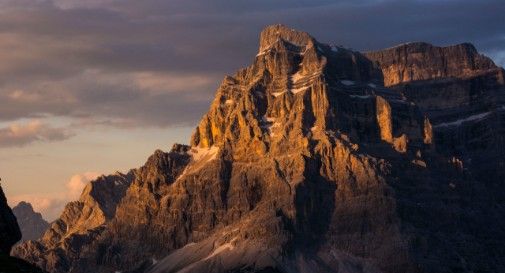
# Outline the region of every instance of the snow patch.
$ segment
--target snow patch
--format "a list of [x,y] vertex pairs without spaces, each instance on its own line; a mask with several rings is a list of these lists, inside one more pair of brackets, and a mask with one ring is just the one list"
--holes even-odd
[[367,99],[373,97],[370,95],[350,95],[351,99],[352,98]]
[[355,83],[354,81],[346,80],[341,80],[340,82],[345,85],[348,86],[354,85]]
[[336,46],[332,46],[331,49],[333,52],[339,52],[340,50],[340,48]]
[[235,248],[232,244],[228,243],[225,244],[217,248],[209,255],[203,260],[207,260],[223,252],[224,251],[228,250],[229,251],[233,250]]
[[181,248],[181,249],[184,248],[197,244],[195,242],[191,242],[189,243],[188,243]]
[[[291,93],[296,94],[300,92],[302,92],[306,90],[311,86],[310,81],[319,76],[320,75],[319,71],[308,75],[304,75],[300,72],[298,72],[290,76],[291,81],[293,86],[290,90]],[[305,84],[300,85],[300,82],[305,82]]]
[[474,121],[483,119],[492,113],[490,112],[484,112],[486,113],[482,113],[470,116],[466,118],[461,119],[451,122],[438,124],[432,127],[441,127],[460,126],[463,122]]
[[211,146],[213,147],[207,148],[193,147],[190,151],[189,153],[192,157],[195,162],[205,161],[206,162],[216,159],[217,155],[219,151],[219,148],[215,146]]
[[368,86],[374,88],[378,87],[375,85],[377,84],[370,83],[369,82]]

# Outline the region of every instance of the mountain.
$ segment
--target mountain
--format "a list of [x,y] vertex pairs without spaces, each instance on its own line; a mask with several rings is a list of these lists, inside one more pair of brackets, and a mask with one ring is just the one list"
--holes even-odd
[[[91,182],[85,187],[79,200],[67,204],[60,218],[52,223],[42,237],[42,238],[36,241],[27,241],[20,244],[15,247],[12,252],[13,255],[35,263],[40,267],[50,272],[66,272],[70,270],[71,266],[70,262],[79,257],[83,245],[90,244],[103,230],[104,224],[114,216],[118,203],[124,196],[127,189],[131,182],[132,176],[131,172],[127,174],[115,173],[117,174],[106,176],[102,176]],[[84,266],[83,272],[91,272],[86,270]]]
[[[102,177],[90,183],[78,202],[68,204],[62,215],[40,240],[26,242],[16,247],[13,253],[52,272],[198,272],[221,273],[258,272],[267,273],[316,272],[385,273],[416,272],[505,272],[505,233],[503,180],[503,147],[493,147],[503,142],[504,106],[502,96],[504,92],[503,71],[468,44],[449,47],[437,47],[423,43],[412,43],[381,51],[362,53],[321,43],[306,33],[277,24],[262,30],[259,51],[250,66],[224,78],[209,109],[196,128],[189,146],[176,144],[169,153],[157,150],[143,166],[125,175]],[[114,193],[114,198],[99,198],[99,193],[108,196]]]
[[28,273],[43,273],[43,271],[20,259],[9,256],[12,246],[21,239],[21,232],[17,223],[16,218],[7,203],[7,200],[0,184],[0,273],[19,273],[23,272]]
[[42,237],[42,236],[49,226],[49,223],[43,219],[41,214],[34,211],[32,205],[29,203],[23,201],[16,205],[12,210],[17,219],[18,224],[20,227],[22,235],[21,241],[36,240]]
[[449,157],[454,156],[454,160],[471,171],[476,179],[501,192],[502,182],[505,175],[505,70],[497,66],[488,58],[478,53],[474,46],[470,44],[464,44],[446,47],[437,47],[424,43],[412,43],[381,51],[365,53],[368,58],[377,62],[383,72],[386,86],[396,91],[415,103],[425,113],[432,123],[438,151]]

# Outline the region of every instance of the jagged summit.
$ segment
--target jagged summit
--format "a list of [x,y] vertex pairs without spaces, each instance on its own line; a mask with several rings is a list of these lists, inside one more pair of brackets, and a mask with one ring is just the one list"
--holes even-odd
[[280,41],[287,42],[298,47],[303,47],[312,46],[316,43],[315,39],[311,37],[308,33],[292,29],[280,24],[268,26],[260,33],[259,53],[264,52]]
[[[382,135],[387,135],[387,141],[405,151],[407,136],[402,136],[402,130],[411,130],[398,125],[393,129],[390,113],[403,104],[409,105],[402,97],[382,88],[382,81],[380,70],[360,53],[319,43],[307,33],[293,30],[281,25],[274,25],[266,28],[260,35],[260,52],[252,65],[240,71],[232,77],[225,78],[208,113],[203,117],[192,138],[192,146],[205,148],[230,146],[235,160],[250,160],[250,157],[282,154],[292,150],[310,155],[307,145],[314,136],[330,131],[360,140],[379,141]],[[418,132],[425,132],[421,115],[412,107],[410,119],[421,125]],[[422,134],[411,131],[410,140],[417,141],[424,138]],[[372,115],[378,108],[389,109],[376,116]],[[359,107],[348,107],[350,102]]]
[[49,226],[49,224],[45,221],[40,213],[35,212],[31,204],[27,202],[22,201],[12,209],[12,210],[17,219],[22,235],[21,241],[36,240],[40,238]]
[[33,208],[31,204],[27,202],[23,201],[19,202],[16,206],[17,207],[25,209],[33,210]]
[[[131,171],[128,177],[106,177],[91,183],[96,190],[103,182],[106,193],[117,192],[110,182],[119,179],[121,192],[105,210],[104,199],[88,190],[78,202],[68,205],[62,216],[42,240],[25,243],[15,249],[15,253],[54,273],[115,272],[203,272],[348,273],[453,272],[500,272],[505,268],[501,246],[505,242],[503,209],[491,200],[503,200],[503,191],[498,190],[505,176],[497,167],[503,163],[503,110],[504,84],[485,59],[462,47],[440,48],[424,45],[409,45],[379,52],[363,53],[320,43],[309,35],[280,25],[266,27],[260,36],[260,48],[251,65],[224,79],[208,111],[198,124],[189,146],[175,145],[170,152],[156,151],[142,167]],[[433,101],[423,93],[426,87],[434,88],[444,100]],[[464,158],[477,156],[483,150],[477,162],[484,162],[488,154],[497,164],[479,164]],[[489,171],[490,181],[484,181],[478,174]],[[82,221],[97,214],[99,221]],[[479,132],[486,132],[485,138],[479,138]],[[458,64],[460,56],[467,61]]]
[[368,52],[364,53],[368,58],[380,64],[384,77],[386,86],[390,86],[406,82],[423,80],[440,79],[451,77],[462,78],[467,78],[491,69],[498,69],[491,59],[477,52],[476,48],[471,43],[465,43],[443,47],[439,47],[428,43],[418,42],[404,44],[384,50]]

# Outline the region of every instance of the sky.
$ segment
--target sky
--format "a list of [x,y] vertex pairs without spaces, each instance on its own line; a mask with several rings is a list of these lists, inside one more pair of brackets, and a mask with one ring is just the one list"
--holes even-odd
[[223,77],[251,63],[257,53],[259,32],[267,25],[279,23],[308,32],[319,41],[341,45],[360,51],[375,50],[406,42],[421,41],[442,45],[470,42],[500,65],[505,65],[505,2],[501,0],[268,0],[141,0],[0,0],[0,177],[11,206],[22,200],[28,201],[49,220],[54,220],[67,202],[77,199],[85,184],[99,175],[139,167],[155,149],[169,150],[173,143],[188,143],[192,131],[208,107]]

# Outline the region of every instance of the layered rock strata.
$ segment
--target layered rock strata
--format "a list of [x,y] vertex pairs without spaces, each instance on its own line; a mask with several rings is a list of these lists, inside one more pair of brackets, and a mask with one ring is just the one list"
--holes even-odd
[[[110,213],[94,213],[101,202],[89,202],[86,210],[69,204],[57,226],[39,241],[24,243],[14,252],[53,272],[291,272],[497,272],[505,270],[503,245],[505,241],[504,209],[499,198],[456,153],[457,148],[439,141],[440,124],[455,120],[440,120],[420,100],[416,100],[403,84],[423,81],[442,81],[456,77],[479,77],[480,70],[495,69],[489,59],[476,54],[458,65],[458,59],[470,53],[467,44],[440,50],[422,43],[414,49],[401,49],[398,58],[395,49],[365,54],[320,43],[308,34],[279,25],[268,27],[261,33],[259,51],[252,65],[223,80],[209,109],[196,128],[189,146],[175,145],[170,152],[156,151],[141,168],[132,171]],[[498,78],[492,90],[499,95],[503,86]],[[85,191],[80,201],[83,206],[90,193]],[[415,64],[426,71],[412,70]],[[503,139],[503,132],[498,130],[496,134]],[[465,99],[447,97],[448,101]],[[92,224],[83,224],[83,217]],[[454,106],[458,102],[444,102]]]

